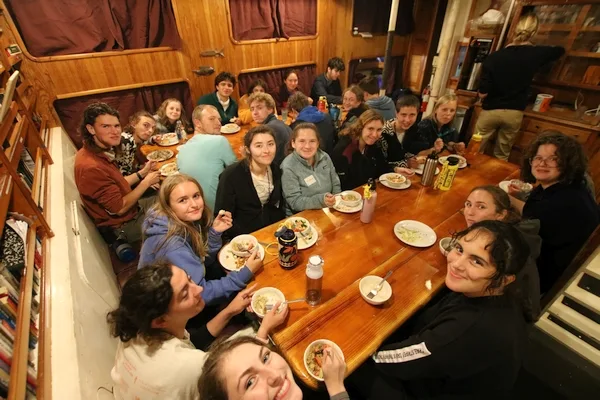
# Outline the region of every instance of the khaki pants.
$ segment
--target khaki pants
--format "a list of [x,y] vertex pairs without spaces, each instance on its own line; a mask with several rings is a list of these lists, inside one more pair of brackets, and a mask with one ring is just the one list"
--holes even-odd
[[480,133],[483,137],[480,152],[485,152],[489,140],[496,134],[496,141],[493,155],[499,159],[508,160],[511,150],[521,126],[523,116],[523,112],[518,110],[500,109],[494,110],[482,110],[476,124],[476,132]]
[[157,196],[151,196],[147,197],[143,197],[138,200],[138,204],[139,208],[135,218],[125,223],[121,226],[121,230],[125,232],[127,239],[130,244],[142,240],[142,226],[147,212],[157,200]]

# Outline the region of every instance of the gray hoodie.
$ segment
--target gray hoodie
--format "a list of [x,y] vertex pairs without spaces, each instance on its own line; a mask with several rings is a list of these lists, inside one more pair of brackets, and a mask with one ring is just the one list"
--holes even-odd
[[312,166],[295,151],[286,157],[281,165],[282,173],[282,184],[283,192],[286,202],[286,214],[288,215],[308,209],[318,209],[326,207],[324,199],[326,193],[336,194],[341,192],[341,188],[340,181],[332,161],[329,155],[320,149],[316,152],[314,166]]
[[396,118],[396,111],[394,103],[390,98],[384,95],[384,96],[375,97],[370,99],[365,102],[369,107],[369,108],[374,110],[381,114],[385,120],[388,120]]

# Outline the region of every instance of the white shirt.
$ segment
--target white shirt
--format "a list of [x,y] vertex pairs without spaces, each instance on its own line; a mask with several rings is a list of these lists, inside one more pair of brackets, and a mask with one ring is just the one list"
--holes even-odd
[[405,135],[405,132],[397,132],[396,130],[396,135],[399,142],[400,143],[402,144],[403,143],[403,139]]
[[160,400],[192,399],[199,400],[198,381],[202,371],[206,353],[195,348],[189,339],[189,335],[186,330],[184,339],[172,338],[154,347],[149,347],[147,343],[139,337],[126,343],[119,342],[115,359],[115,364],[110,373],[114,383],[114,395],[117,400],[149,400],[153,399]]
[[262,205],[266,204],[271,194],[274,189],[274,187],[271,169],[269,166],[266,174],[262,176],[258,176],[251,172],[251,175],[254,186]]
[[225,101],[223,101],[217,96],[219,102],[222,106],[225,112],[228,108],[230,104],[230,98],[229,98]]

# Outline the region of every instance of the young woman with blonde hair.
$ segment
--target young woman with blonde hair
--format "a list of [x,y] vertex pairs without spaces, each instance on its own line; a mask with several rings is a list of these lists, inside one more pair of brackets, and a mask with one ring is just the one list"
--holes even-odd
[[483,99],[482,111],[477,121],[476,131],[483,135],[481,151],[485,151],[487,143],[492,137],[496,136],[496,141],[493,152],[497,158],[507,160],[522,122],[524,109],[527,105],[530,92],[529,88],[536,72],[543,66],[560,58],[566,50],[559,46],[536,46],[531,41],[538,28],[538,19],[533,13],[521,17],[516,27],[512,42],[504,48],[489,55],[483,63],[479,91],[479,97]]
[[169,177],[162,183],[157,202],[147,215],[143,225],[144,240],[140,254],[138,269],[159,259],[165,260],[184,269],[193,281],[204,288],[203,299],[209,305],[216,304],[224,301],[233,294],[246,287],[256,271],[263,265],[256,251],[248,258],[245,266],[238,271],[234,271],[219,279],[206,280],[206,263],[213,264],[217,253],[222,246],[221,234],[234,224],[230,212],[221,212],[213,219],[211,210],[206,206],[202,189],[195,179],[185,174],[178,174]]
[[416,131],[406,135],[403,144],[407,151],[413,154],[426,155],[433,151],[440,152],[446,146],[450,151],[461,154],[465,151],[465,144],[458,141],[458,131],[451,125],[456,114],[457,104],[457,97],[451,93],[440,97],[436,102],[431,115],[425,118],[418,123]]
[[162,102],[153,118],[156,120],[156,128],[159,133],[164,133],[175,132],[176,125],[178,121],[181,121],[186,132],[191,133],[193,130],[186,116],[186,114],[181,101],[175,98],[169,98]]

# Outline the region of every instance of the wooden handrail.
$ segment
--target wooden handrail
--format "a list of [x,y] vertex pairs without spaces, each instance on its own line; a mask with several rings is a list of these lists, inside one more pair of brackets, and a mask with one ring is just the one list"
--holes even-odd
[[9,394],[8,400],[21,400],[26,398],[26,382],[28,366],[29,341],[32,295],[34,263],[35,254],[36,234],[35,226],[29,226],[27,237],[27,258],[26,263],[21,280],[15,337],[11,367],[10,371]]
[[308,65],[316,65],[316,61],[307,61],[305,62],[284,64],[268,66],[264,67],[250,68],[241,70],[239,74],[249,73],[256,72],[272,70],[288,68],[305,66]]
[[61,100],[65,99],[74,98],[112,92],[127,90],[143,88],[176,83],[185,82],[189,84],[189,80],[181,78],[172,79],[164,80],[133,84],[117,86],[105,88],[82,91],[56,95],[56,100]]

